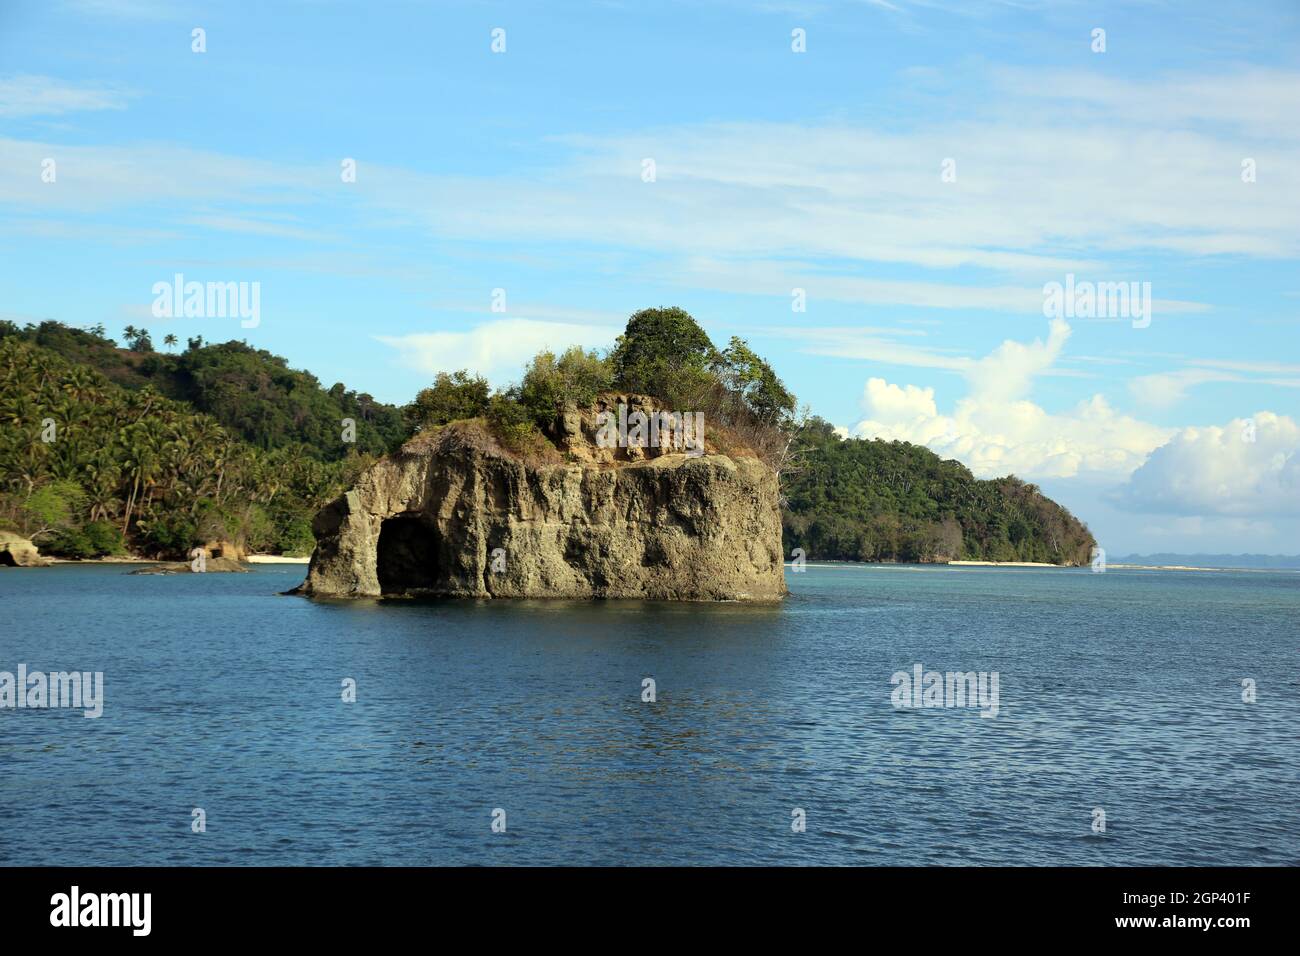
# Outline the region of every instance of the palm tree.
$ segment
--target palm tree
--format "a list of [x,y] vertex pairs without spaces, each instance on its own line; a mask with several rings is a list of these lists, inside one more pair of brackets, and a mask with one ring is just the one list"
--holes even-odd
[[178,340],[176,335],[170,333],[165,335],[163,340],[165,347],[174,348],[177,344]]
[[121,471],[107,454],[99,454],[84,466],[82,485],[86,489],[91,521],[107,517],[116,510],[115,505],[119,503],[116,492],[121,480]]
[[70,368],[66,374],[62,377],[61,388],[75,403],[86,403],[94,400],[99,390],[99,383],[96,379],[96,375],[88,368],[78,365]]
[[119,439],[125,450],[125,465],[128,476],[132,479],[130,491],[125,510],[122,529],[124,534],[129,530],[131,515],[140,499],[141,488],[148,490],[157,479],[159,470],[159,453],[161,442],[161,427],[156,420],[145,419],[122,429]]

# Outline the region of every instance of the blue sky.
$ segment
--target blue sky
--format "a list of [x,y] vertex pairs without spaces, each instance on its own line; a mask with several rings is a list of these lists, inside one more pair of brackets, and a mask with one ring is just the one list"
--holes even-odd
[[[1088,521],[1107,551],[1300,551],[1300,54],[1300,9],[1293,3],[739,3],[189,3],[146,0],[8,0],[0,5],[0,313],[12,320],[147,326],[155,336],[243,338],[319,375],[403,403],[439,369],[474,368],[505,384],[539,346],[606,345],[636,308],[673,304],[690,310],[718,342],[744,335],[816,413],[855,434],[919,441],[987,476],[1013,472],[1038,483]],[[261,323],[246,330],[233,318],[154,319],[152,286],[180,271],[188,280],[260,282]],[[1150,282],[1155,306],[1147,328],[1122,317],[1048,320],[1042,287],[1069,275],[1096,282]],[[206,53],[192,52],[193,28],[206,30]],[[492,52],[492,29],[505,29],[505,52]],[[355,183],[339,175],[345,158],[357,161]],[[794,288],[806,290],[806,312],[792,311]],[[807,52],[792,51],[793,30],[805,31]],[[492,311],[494,289],[505,290],[505,312]],[[42,182],[44,160],[54,159],[55,182]]]

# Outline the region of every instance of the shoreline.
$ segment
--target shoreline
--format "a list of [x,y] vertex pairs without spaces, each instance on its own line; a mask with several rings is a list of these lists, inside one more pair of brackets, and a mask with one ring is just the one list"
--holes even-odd
[[1120,564],[1109,564],[1108,568],[1173,571],[1224,572],[1271,573],[1300,573],[1300,568],[1263,568],[1229,567],[1188,566],[1174,565],[1145,565],[1122,563]]
[[[1081,569],[1087,565],[1061,565],[1037,562],[956,561],[938,562],[868,562],[827,560],[806,562],[806,567],[837,568],[871,567],[914,569],[930,567],[1004,567],[1066,569]],[[1113,563],[1108,565],[1108,569],[1202,572],[1285,573],[1300,573],[1298,568],[1245,568]],[[165,559],[151,559],[135,556],[110,556],[102,558],[74,559],[51,557],[47,566],[93,564],[151,565],[173,563]],[[240,563],[275,565],[310,565],[310,556],[297,557],[277,555],[254,554],[246,556]],[[784,561],[784,567],[794,567],[790,561]]]
[[[810,560],[805,562],[805,567],[815,567],[829,569],[874,568],[892,568],[918,570],[926,568],[961,567],[1003,567],[1040,568],[1070,570],[1088,570],[1088,565],[1062,565],[1032,562],[963,561],[932,562],[871,562],[824,560],[816,561]],[[1145,565],[1122,563],[1110,563],[1107,570],[1137,570],[1250,573],[1287,573],[1300,574],[1300,568],[1255,568],[1161,565]],[[794,566],[791,561],[785,561],[784,566],[789,569]]]
[[[167,559],[152,559],[135,556],[107,556],[102,558],[74,559],[53,557],[49,558],[50,566],[56,565],[103,564],[169,564],[178,562]],[[252,554],[247,556],[238,563],[251,564],[297,564],[306,565],[310,563],[310,556],[298,557],[275,555]]]
[[[1022,562],[962,561],[907,562],[895,561],[856,561],[826,559],[822,560],[806,560],[804,566],[811,567],[844,569],[857,568],[892,568],[918,570],[925,568],[941,568],[953,566],[1024,567],[1033,568],[1078,569],[1087,565],[1060,565],[1048,563]],[[794,567],[793,561],[787,560],[782,563],[787,568]]]
[[1043,562],[995,561],[973,560],[952,560],[945,563],[950,566],[979,566],[1002,567],[1032,567],[1055,568],[1080,567],[1080,565],[1061,565]]

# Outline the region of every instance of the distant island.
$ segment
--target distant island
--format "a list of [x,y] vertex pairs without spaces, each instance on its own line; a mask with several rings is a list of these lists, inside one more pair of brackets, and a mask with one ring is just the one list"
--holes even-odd
[[702,413],[710,437],[763,461],[779,477],[782,547],[785,558],[888,562],[1013,561],[1076,565],[1086,563],[1096,542],[1084,524],[1033,486],[1013,476],[978,481],[965,466],[908,443],[839,437],[833,425],[803,410],[769,365],[737,337],[719,349],[690,315],[678,308],[642,309],[607,352],[542,352],[526,367],[518,384],[493,391],[486,380],[465,370],[440,374],[406,406],[389,405],[339,383],[326,388],[309,372],[291,369],[285,359],[236,340],[218,344],[167,335],[159,352],[148,330],[127,326],[122,348],[99,326],[84,330],[50,320],[21,327],[0,320],[0,521],[0,529],[33,541],[44,555],[88,559],[127,554],[174,559],[207,542],[228,542],[228,554],[309,555],[317,543],[311,522],[381,460],[421,432],[476,419],[501,447],[523,457],[556,453],[565,417],[612,391],[649,397],[662,409]]

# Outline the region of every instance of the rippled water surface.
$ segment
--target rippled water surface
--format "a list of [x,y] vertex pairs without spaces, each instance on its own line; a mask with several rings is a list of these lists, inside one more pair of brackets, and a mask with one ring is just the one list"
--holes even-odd
[[[132,576],[119,565],[0,571],[0,669],[104,671],[106,706],[98,721],[69,710],[0,710],[0,863],[215,864],[1257,864],[1300,864],[1300,574],[919,567],[816,567],[788,576],[793,594],[782,607],[621,602],[318,602],[276,595],[302,579],[301,566],[263,566],[246,575]],[[999,672],[1000,713],[990,720],[974,709],[895,709],[889,677],[920,662],[928,669]],[[1257,681],[1258,701],[1242,703],[1242,678]],[[356,679],[357,702],[341,702],[342,679]],[[206,811],[207,832],[190,832],[194,807]],[[806,811],[807,832],[792,833],[792,808]],[[493,809],[506,810],[506,833],[491,832]],[[657,682],[657,702],[641,702],[645,677]],[[1093,808],[1105,809],[1106,833],[1092,833]]]

